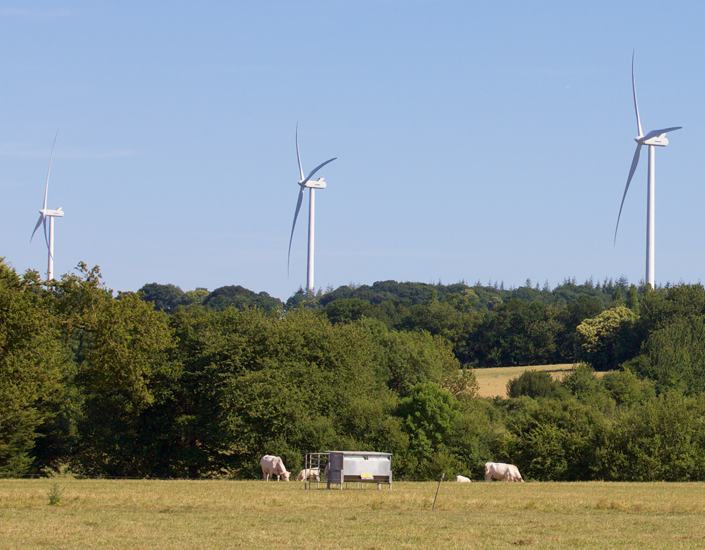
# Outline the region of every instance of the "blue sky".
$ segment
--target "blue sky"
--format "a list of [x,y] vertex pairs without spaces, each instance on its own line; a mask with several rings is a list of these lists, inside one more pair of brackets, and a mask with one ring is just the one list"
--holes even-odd
[[41,205],[52,138],[59,128],[49,189],[49,208],[64,207],[65,217],[56,221],[55,273],[69,272],[80,261],[100,266],[107,286],[116,290],[136,290],[147,282],[174,283],[184,290],[239,285],[286,299],[306,282],[307,202],[300,215],[292,248],[290,278],[286,268],[287,248],[299,186],[294,137],[296,121],[305,171],[334,156],[339,158],[321,171],[329,186],[316,194],[316,288],[387,280],[454,283],[496,280],[519,287],[528,279],[554,286],[567,277],[604,279],[623,275],[636,283],[645,276],[646,154],[642,158],[625,203],[617,243],[613,246],[614,227],[635,145],[636,126],[631,93],[631,54],[635,47],[637,88],[643,129],[683,126],[656,155],[656,281],[698,282],[705,272],[705,199],[698,134],[704,123],[705,6],[697,2],[544,2],[372,1],[132,2],[0,2],[0,68],[2,75],[0,122],[0,254],[18,270],[46,270],[46,248],[41,238],[28,245]]

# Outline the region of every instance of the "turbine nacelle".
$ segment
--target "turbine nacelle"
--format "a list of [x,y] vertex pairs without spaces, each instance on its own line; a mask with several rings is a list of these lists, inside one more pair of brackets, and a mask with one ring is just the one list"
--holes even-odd
[[298,182],[302,187],[315,189],[326,189],[326,183],[322,177],[317,180],[310,180],[304,183],[304,181],[300,181]]
[[644,145],[666,147],[670,141],[665,137],[668,132],[681,129],[683,127],[670,127],[670,128],[655,130],[650,132],[644,136],[636,136],[635,141],[640,145]]
[[636,142],[642,145],[658,146],[663,147],[667,146],[669,142],[667,138],[663,137],[666,134],[662,134],[662,135],[654,137],[648,139],[644,138],[635,138]]
[[38,212],[44,217],[63,217],[64,213],[61,206],[59,208],[55,210],[43,209]]

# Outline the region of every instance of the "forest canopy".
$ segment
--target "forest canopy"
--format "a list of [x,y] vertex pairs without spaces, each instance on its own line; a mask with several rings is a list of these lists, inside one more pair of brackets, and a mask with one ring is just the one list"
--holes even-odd
[[[291,471],[303,466],[303,453],[333,448],[393,452],[396,479],[432,479],[441,473],[480,476],[485,461],[514,462],[529,480],[703,480],[705,457],[705,289],[700,285],[637,287],[622,279],[580,284],[568,279],[553,289],[528,283],[524,286],[400,283],[389,281],[354,287],[350,285],[312,295],[299,291],[285,302],[238,286],[184,291],[173,284],[147,283],[138,293],[114,293],[103,284],[99,270],[80,264],[75,271],[47,284],[36,272],[19,273],[0,261],[0,476],[18,476],[67,469],[78,475],[104,477],[257,478],[262,454],[280,455]],[[478,398],[475,368],[572,363],[572,371],[560,381],[530,370],[509,383],[507,399]]]

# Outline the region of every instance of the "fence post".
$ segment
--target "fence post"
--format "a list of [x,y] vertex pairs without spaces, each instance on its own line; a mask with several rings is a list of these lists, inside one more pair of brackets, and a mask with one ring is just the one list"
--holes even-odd
[[444,479],[444,472],[443,472],[439,480],[439,481],[432,508],[433,511],[435,509],[435,505],[438,494],[441,484]]

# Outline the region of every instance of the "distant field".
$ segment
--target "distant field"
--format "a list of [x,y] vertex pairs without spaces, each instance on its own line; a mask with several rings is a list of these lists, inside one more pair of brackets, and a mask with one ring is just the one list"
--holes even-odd
[[[37,480],[0,480],[0,549],[73,549],[170,550],[181,549],[363,549],[500,549],[524,546],[540,549],[682,549],[705,548],[705,483],[539,483],[511,484],[504,482],[463,484],[442,483],[435,510],[431,510],[437,483],[396,483],[393,489],[304,490],[301,483],[249,481],[138,481],[74,480],[61,478]],[[54,482],[62,493],[61,506],[48,506],[48,494]]]
[[506,385],[509,380],[520,376],[525,370],[547,371],[555,378],[560,378],[574,366],[571,364],[558,364],[556,365],[528,366],[479,369],[474,370],[479,386],[479,397],[493,397],[497,396],[506,398]]

